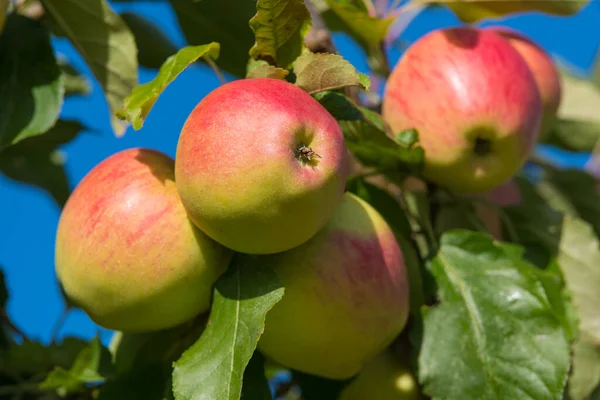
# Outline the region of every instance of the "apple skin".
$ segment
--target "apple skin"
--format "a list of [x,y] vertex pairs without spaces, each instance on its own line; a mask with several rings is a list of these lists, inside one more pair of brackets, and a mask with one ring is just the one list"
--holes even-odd
[[363,364],[385,349],[402,330],[406,323],[409,311],[409,286],[403,255],[389,226],[374,208],[354,195],[346,193],[334,216],[317,235],[301,246],[280,254],[259,257],[277,273],[285,288],[284,298],[267,313],[264,333],[257,346],[265,356],[282,365],[303,372],[331,379],[347,379],[358,373]]
[[437,29],[422,37],[409,47],[391,73],[385,89],[382,107],[383,117],[394,132],[414,128],[418,130],[420,143],[425,151],[423,176],[429,180],[456,192],[471,193],[486,191],[510,179],[523,165],[530,154],[538,137],[542,114],[541,101],[535,80],[526,62],[508,41],[493,32],[471,27]]
[[228,265],[233,253],[212,240],[195,227],[189,219],[179,198],[174,181],[174,162],[168,155],[152,150],[135,148],[119,152],[101,162],[88,173],[72,193],[62,212],[57,230],[55,259],[57,276],[68,297],[88,314],[93,321],[106,328],[128,332],[145,332],[165,329],[182,323],[209,309],[213,284]]
[[349,383],[340,393],[339,400],[421,400],[418,384],[415,377],[409,368],[396,359],[388,352],[384,352],[379,355],[368,363],[365,366],[354,380]]
[[[194,223],[210,237],[229,248],[239,252],[254,254],[269,254],[285,251],[304,243],[319,231],[331,217],[341,200],[349,167],[348,152],[338,123],[318,102],[305,92],[292,84],[276,79],[257,78],[233,81],[218,88],[202,99],[189,116],[182,129],[176,156],[176,182],[182,201]],[[307,163],[301,162],[297,152],[304,144],[317,154]]]
[[2,33],[7,17],[8,10],[9,0],[0,0],[0,34]]
[[485,28],[500,35],[509,41],[514,48],[520,53],[527,63],[536,81],[541,98],[543,111],[540,137],[545,137],[553,127],[557,118],[557,114],[562,98],[562,87],[561,78],[557,68],[549,54],[535,42],[522,33],[507,27],[496,26]]

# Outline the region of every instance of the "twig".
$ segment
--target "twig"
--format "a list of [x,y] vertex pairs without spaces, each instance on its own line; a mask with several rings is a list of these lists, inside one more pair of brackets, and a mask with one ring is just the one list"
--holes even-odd
[[70,309],[68,306],[64,306],[63,310],[61,314],[55,323],[51,332],[51,337],[52,343],[56,343],[58,334],[64,323],[70,311]]
[[0,308],[0,325],[4,325],[14,333],[19,336],[22,340],[26,340],[27,336],[16,326],[15,326],[9,318],[4,308]]

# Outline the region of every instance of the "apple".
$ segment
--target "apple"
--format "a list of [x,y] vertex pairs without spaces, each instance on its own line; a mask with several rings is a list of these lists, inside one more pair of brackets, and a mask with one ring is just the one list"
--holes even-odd
[[318,232],[332,216],[341,200],[348,171],[348,153],[341,130],[335,119],[310,95],[292,84],[276,79],[256,78],[233,81],[218,88],[202,99],[189,116],[182,129],[177,149],[175,170],[177,187],[183,203],[194,223],[210,237],[225,246],[239,252],[255,254],[267,254],[285,251],[304,243]]
[[332,379],[345,379],[357,374],[364,364],[388,346],[404,327],[409,313],[409,289],[405,261],[391,229],[377,211],[367,203],[347,192],[331,220],[318,234],[302,245],[286,252],[258,257],[260,262],[270,266],[278,274],[285,289],[284,298],[267,313],[264,332],[257,346],[265,356],[282,365],[302,372]]
[[425,150],[423,177],[456,192],[469,193],[484,192],[510,179],[523,165],[530,154],[537,139],[542,115],[541,100],[533,75],[525,61],[507,40],[493,32],[471,27],[459,27],[435,30],[422,37],[409,47],[392,71],[385,89],[382,107],[383,116],[394,133],[413,128],[418,130],[420,144]]
[[545,136],[553,127],[556,121],[557,115],[561,100],[562,92],[562,87],[560,75],[550,55],[536,43],[525,35],[520,32],[506,27],[495,26],[486,28],[502,36],[510,42],[526,61],[536,81],[541,98],[542,103],[543,113],[540,136]]
[[378,400],[421,400],[418,384],[414,375],[409,368],[404,365],[391,354],[388,352],[384,352],[365,365],[357,377],[348,384],[340,393],[339,400],[365,400],[369,399]]
[[179,198],[174,180],[174,162],[169,156],[153,150],[136,148],[122,151],[102,161],[89,172],[74,190],[63,209],[57,229],[55,259],[57,276],[67,296],[101,326],[126,332],[142,332],[166,329],[182,323],[209,309],[213,284],[228,265],[233,253],[215,242],[195,227],[189,219]]

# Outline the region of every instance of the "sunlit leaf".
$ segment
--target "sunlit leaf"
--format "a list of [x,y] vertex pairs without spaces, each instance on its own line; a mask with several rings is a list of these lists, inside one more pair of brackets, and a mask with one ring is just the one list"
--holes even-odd
[[278,66],[288,68],[300,56],[305,49],[304,38],[311,27],[311,16],[303,0],[258,0],[256,4],[257,13],[250,21],[250,26],[255,34],[256,40],[255,44],[250,50],[250,56],[256,59],[266,60]]
[[144,121],[160,95],[171,82],[187,67],[201,57],[213,59],[217,59],[219,55],[219,51],[220,47],[218,43],[210,43],[210,44],[198,46],[189,46],[182,49],[174,55],[168,58],[160,69],[156,77],[150,82],[140,85],[133,89],[132,93],[124,101],[123,109],[117,112],[118,117],[131,123],[134,129],[138,130],[142,128]]
[[352,86],[358,86],[366,90],[368,90],[370,84],[369,79],[366,75],[356,71],[352,64],[339,55],[322,53],[315,54],[307,52],[298,58],[294,66],[294,72],[296,76],[296,85],[311,94],[323,91],[338,89],[343,87]]
[[125,128],[114,114],[121,106],[123,102],[138,82],[137,48],[132,34],[125,23],[112,9],[106,0],[40,0],[44,7],[46,16],[54,34],[60,36],[66,36],[83,58],[102,87],[109,106],[113,130],[117,136],[122,136],[125,132]]

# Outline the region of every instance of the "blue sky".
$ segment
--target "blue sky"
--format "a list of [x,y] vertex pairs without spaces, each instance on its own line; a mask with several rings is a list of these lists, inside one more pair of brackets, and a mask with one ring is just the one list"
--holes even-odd
[[[54,239],[60,211],[47,194],[33,187],[18,184],[0,176],[0,264],[4,269],[10,294],[8,311],[15,324],[32,338],[46,342],[50,340],[52,328],[60,314],[63,306],[54,274]],[[219,81],[209,67],[195,66],[182,73],[164,92],[150,114],[142,130],[135,132],[131,128],[121,140],[114,137],[109,126],[108,110],[100,88],[91,78],[88,68],[66,40],[53,40],[57,53],[67,57],[76,68],[90,77],[93,87],[91,96],[72,98],[65,101],[62,118],[79,120],[90,129],[64,148],[67,159],[66,167],[71,186],[75,186],[89,170],[106,157],[122,149],[138,146],[153,148],[174,155],[180,129],[188,114],[201,98],[220,85]],[[570,17],[556,17],[538,14],[531,14],[508,18],[500,23],[519,29],[526,33],[548,50],[584,73],[588,71],[600,43],[600,31],[597,27],[600,16],[600,2],[593,2],[578,14]],[[114,6],[119,11],[135,11],[157,23],[176,44],[186,45],[174,15],[167,2],[151,1],[139,3],[119,3]],[[432,29],[459,24],[451,13],[439,8],[425,13],[414,19],[402,39],[412,41]],[[99,332],[105,341],[110,337],[110,332],[98,328],[81,312],[71,312],[60,332],[60,336],[73,335],[88,338]],[[352,41],[342,35],[336,35],[334,39],[339,49],[359,70],[366,72],[367,67],[363,53]],[[580,166],[586,161],[587,155],[560,154],[559,163],[565,166]],[[140,82],[152,79],[156,71],[141,69]],[[394,64],[400,55],[399,49],[390,51],[390,62]],[[545,149],[539,149],[546,154],[557,155]]]

